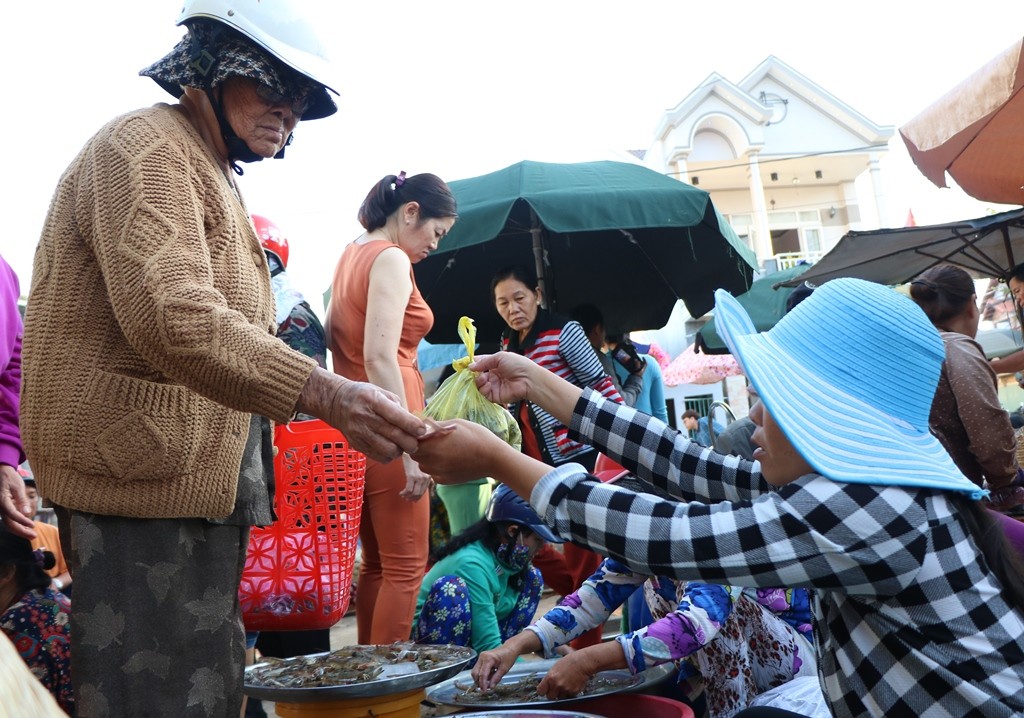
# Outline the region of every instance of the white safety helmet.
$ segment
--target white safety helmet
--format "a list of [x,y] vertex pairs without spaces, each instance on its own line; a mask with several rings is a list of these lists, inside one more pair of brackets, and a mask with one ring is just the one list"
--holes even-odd
[[325,47],[318,37],[311,23],[294,6],[289,0],[274,0],[270,2],[258,0],[186,0],[177,24],[182,25],[195,18],[205,18],[218,21],[231,27],[249,38],[286,65],[337,93],[330,80],[330,64]]
[[[339,94],[330,78],[330,63],[325,46],[318,37],[313,25],[291,0],[186,0],[176,25],[187,25],[191,20],[206,19],[222,23],[242,34],[275,58],[295,71],[322,85],[335,95]],[[303,119],[314,119],[332,114],[336,109],[332,100],[324,93],[323,101],[330,104],[330,108],[314,105],[303,115]]]

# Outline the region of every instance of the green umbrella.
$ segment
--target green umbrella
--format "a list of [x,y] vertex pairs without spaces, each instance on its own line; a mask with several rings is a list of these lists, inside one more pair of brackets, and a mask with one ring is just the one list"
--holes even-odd
[[[736,297],[749,315],[756,329],[761,332],[772,328],[786,312],[786,301],[795,288],[789,287],[773,288],[778,283],[794,279],[810,269],[811,264],[801,264],[765,276],[754,281],[748,291]],[[698,350],[707,354],[727,354],[728,350],[716,330],[713,316],[698,332],[694,342]]]
[[449,183],[457,200],[459,218],[437,252],[414,266],[418,286],[435,314],[434,329],[426,338],[433,343],[455,342],[458,318],[465,314],[475,319],[482,346],[491,347],[506,326],[493,307],[489,286],[493,273],[514,263],[537,269],[549,308],[567,316],[577,304],[592,303],[601,308],[609,332],[662,328],[679,298],[695,317],[705,314],[713,305],[713,290],[720,287],[736,293],[749,287],[756,258],[716,210],[706,192],[639,165],[608,161],[572,164],[555,164],[525,161],[492,173]]

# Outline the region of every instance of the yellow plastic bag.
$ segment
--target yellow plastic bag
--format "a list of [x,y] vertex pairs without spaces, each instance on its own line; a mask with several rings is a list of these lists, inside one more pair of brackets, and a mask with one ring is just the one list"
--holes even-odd
[[459,322],[458,332],[466,347],[468,355],[451,363],[456,372],[443,382],[427,403],[422,415],[436,420],[465,419],[486,427],[505,442],[520,451],[522,442],[521,430],[511,413],[503,407],[486,399],[480,392],[475,383],[475,374],[467,368],[473,361],[476,333],[475,325],[470,317],[462,316]]

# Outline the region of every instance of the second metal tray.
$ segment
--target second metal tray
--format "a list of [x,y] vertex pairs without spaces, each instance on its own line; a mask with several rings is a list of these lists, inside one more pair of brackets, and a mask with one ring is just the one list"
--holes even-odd
[[[550,700],[542,699],[524,702],[469,702],[456,700],[455,696],[460,692],[455,683],[472,684],[473,680],[469,671],[465,671],[427,690],[426,699],[433,703],[460,707],[470,711],[479,711],[489,709],[533,708],[580,701],[599,696],[623,692],[641,690],[661,681],[676,670],[672,663],[668,663],[647,670],[634,676],[625,670],[604,671],[598,674],[603,676],[635,679],[634,683],[574,697]],[[513,666],[502,679],[502,683],[515,681],[529,675],[546,673],[558,659],[524,661]]]

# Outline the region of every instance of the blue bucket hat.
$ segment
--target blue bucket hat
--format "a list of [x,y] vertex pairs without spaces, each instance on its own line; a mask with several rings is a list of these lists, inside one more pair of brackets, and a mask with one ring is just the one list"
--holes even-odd
[[823,284],[768,331],[758,334],[744,308],[724,290],[716,290],[716,328],[760,396],[766,408],[797,451],[815,470],[834,481],[928,488],[963,492],[978,500],[988,494],[964,476],[929,429],[928,418],[945,356],[943,340],[921,309],[908,298],[881,284],[843,277]]

